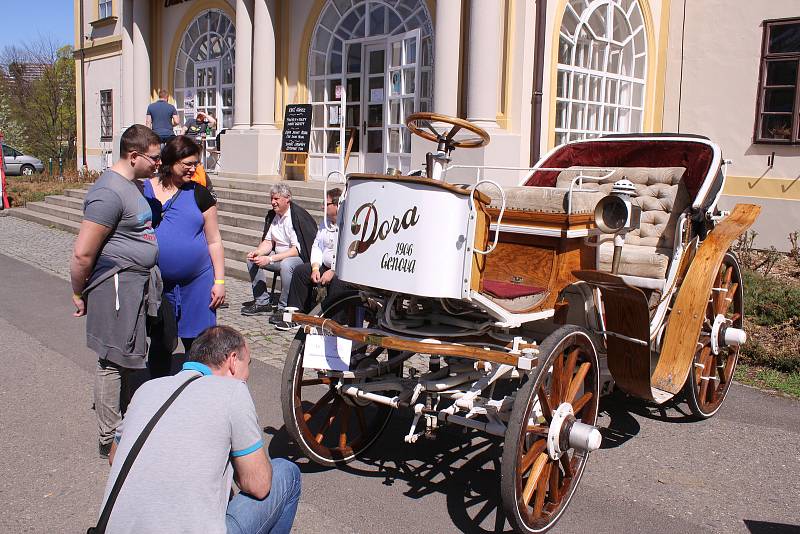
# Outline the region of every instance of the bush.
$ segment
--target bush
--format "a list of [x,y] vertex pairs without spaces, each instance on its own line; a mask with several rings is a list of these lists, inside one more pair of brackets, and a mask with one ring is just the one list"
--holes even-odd
[[750,339],[742,348],[740,355],[743,362],[753,365],[770,368],[785,373],[791,373],[800,372],[800,354],[790,349],[770,352],[766,347],[754,339]]
[[800,318],[800,286],[766,277],[752,271],[743,270],[742,274],[744,286],[745,315],[753,320],[758,325],[767,326],[781,324],[795,319]]

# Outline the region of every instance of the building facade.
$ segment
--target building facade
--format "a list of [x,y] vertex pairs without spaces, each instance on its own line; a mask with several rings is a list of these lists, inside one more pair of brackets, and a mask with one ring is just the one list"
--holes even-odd
[[[220,167],[226,175],[253,179],[280,175],[283,110],[288,103],[312,104],[312,129],[306,171],[313,180],[341,167],[341,152],[352,146],[347,172],[384,172],[388,167],[407,171],[420,168],[432,144],[410,134],[402,122],[413,111],[430,111],[465,118],[485,128],[493,138],[486,148],[455,151],[454,164],[504,167],[485,171],[502,184],[515,184],[538,157],[560,143],[618,132],[675,132],[704,134],[719,143],[731,162],[725,202],[756,200],[766,208],[759,225],[760,245],[786,249],[788,232],[800,229],[800,170],[798,64],[800,53],[800,8],[795,0],[765,2],[706,0],[75,0],[79,157],[85,147],[85,164],[101,169],[113,156],[119,135],[129,124],[145,122],[145,111],[160,87],[168,90],[183,119],[201,110],[215,116],[222,130]],[[458,169],[453,179],[475,179],[475,169]]]

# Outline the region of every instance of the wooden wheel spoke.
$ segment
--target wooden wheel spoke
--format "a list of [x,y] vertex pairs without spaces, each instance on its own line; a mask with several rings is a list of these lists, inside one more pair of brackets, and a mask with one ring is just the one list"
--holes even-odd
[[720,372],[721,380],[726,384],[730,382],[733,368],[736,358],[735,354],[729,354],[726,360],[725,365]]
[[341,398],[337,398],[330,406],[324,423],[322,427],[315,436],[315,440],[317,443],[321,443],[324,436],[327,431],[336,417],[336,413],[341,402]]
[[564,470],[564,479],[571,478],[575,475],[571,464],[571,460],[568,454],[564,453],[560,458],[560,462]]
[[563,360],[561,356],[555,358],[552,371],[550,389],[551,389],[550,400],[553,406],[557,406],[561,404],[561,383],[563,371]]
[[307,422],[313,417],[316,412],[324,406],[332,399],[335,394],[335,390],[331,389],[322,396],[308,411],[303,414],[304,421]]
[[536,497],[534,503],[533,515],[535,519],[541,518],[545,498],[546,490],[549,484],[552,462],[548,462],[543,469],[536,488]]
[[546,447],[546,439],[542,439],[534,442],[521,461],[518,470],[520,476],[524,474],[530,467],[539,454],[543,452]]
[[541,436],[547,436],[549,432],[549,427],[541,425],[527,425],[527,432],[530,433]]
[[742,316],[741,314],[737,312],[738,313],[734,313],[730,318],[731,321],[735,323],[736,322],[740,320]]
[[575,399],[579,390],[583,383],[591,366],[591,362],[584,362],[579,366],[578,371],[572,379],[565,401],[565,402],[572,403]]
[[[553,463],[551,469],[549,483],[549,491],[550,501],[554,503],[558,503],[559,501],[561,477],[561,473],[558,463]],[[567,455],[562,455],[563,457]]]
[[543,384],[540,384],[538,390],[538,396],[543,413],[545,419],[548,423],[552,421],[552,408],[546,392],[545,392]]
[[593,396],[592,392],[585,392],[573,405],[573,412],[576,417],[592,398]]
[[738,289],[738,283],[734,282],[729,289],[724,298],[721,302],[720,306],[719,313],[725,315],[728,310],[733,302],[735,296]]
[[320,377],[318,378],[302,380],[300,383],[300,386],[303,387],[323,384],[327,385],[331,384],[331,378],[327,377]]
[[536,458],[531,469],[530,475],[522,492],[523,501],[527,506],[530,502],[531,498],[537,486],[543,470],[547,464],[548,458],[547,453],[541,452]]
[[707,377],[712,376],[708,373],[714,373],[714,370],[710,368],[713,362],[713,358],[711,354],[710,347],[703,351],[705,356],[702,361],[704,366],[701,372],[701,376],[699,388],[699,400],[704,403],[706,398],[708,385],[710,381]]
[[350,415],[352,411],[352,407],[345,403],[342,410],[341,416],[339,438],[339,448],[344,449],[347,445],[347,433]]
[[566,364],[564,371],[565,381],[569,381],[570,377],[572,377],[575,371],[575,367],[577,363],[577,359],[580,349],[576,348],[572,351],[571,351],[567,357]]

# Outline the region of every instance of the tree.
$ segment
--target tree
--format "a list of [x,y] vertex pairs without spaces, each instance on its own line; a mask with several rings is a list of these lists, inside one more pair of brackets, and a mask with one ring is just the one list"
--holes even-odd
[[[42,159],[63,157],[66,161],[74,161],[76,156],[75,66],[71,46],[58,46],[47,37],[18,47],[6,47],[0,54],[0,66],[4,72],[0,79],[0,120],[7,120],[18,129],[20,149]],[[7,118],[3,116],[4,112],[8,114]]]

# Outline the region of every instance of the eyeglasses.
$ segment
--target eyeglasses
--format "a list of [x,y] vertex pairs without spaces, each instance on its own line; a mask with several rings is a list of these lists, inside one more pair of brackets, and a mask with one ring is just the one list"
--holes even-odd
[[160,162],[161,161],[161,157],[162,156],[158,155],[153,156],[142,153],[138,154],[145,158],[151,162],[151,164],[156,164]]
[[186,162],[180,161],[182,162],[179,162],[183,167],[187,169],[195,167],[195,168],[201,163],[198,161],[194,161]]
[[338,205],[337,203],[333,202],[328,202],[327,201],[326,206],[334,206]]

